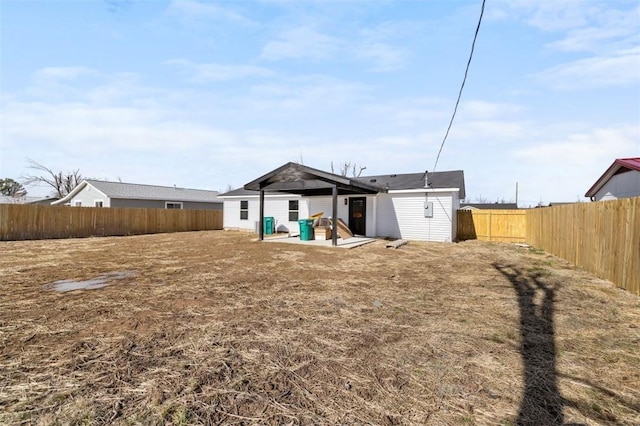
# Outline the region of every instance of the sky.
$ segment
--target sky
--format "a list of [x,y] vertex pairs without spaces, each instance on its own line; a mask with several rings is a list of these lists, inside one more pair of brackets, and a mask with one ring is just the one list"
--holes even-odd
[[[346,162],[365,168],[362,176],[434,171],[436,158],[454,109],[481,10],[481,0],[257,0],[253,1],[155,0],[0,0],[0,178],[20,179],[35,172],[27,167],[30,158],[55,171],[79,170],[83,176],[96,179],[225,191],[238,187],[290,161],[328,171]],[[640,156],[640,1],[632,0],[487,0],[475,50],[458,110],[435,171],[463,170],[468,201],[516,201],[523,207],[585,199],[584,194],[616,158]],[[27,187],[30,196],[48,195],[45,187]]]

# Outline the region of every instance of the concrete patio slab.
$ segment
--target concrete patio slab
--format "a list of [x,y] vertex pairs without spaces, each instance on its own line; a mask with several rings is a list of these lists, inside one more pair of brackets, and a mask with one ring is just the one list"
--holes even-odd
[[[306,241],[300,240],[299,236],[276,235],[274,236],[265,236],[263,242],[274,243],[280,243],[299,244],[311,246],[329,247],[333,247],[331,239],[327,240],[314,240]],[[349,249],[358,247],[378,240],[376,238],[360,237],[357,236],[345,239],[338,238],[336,247]]]

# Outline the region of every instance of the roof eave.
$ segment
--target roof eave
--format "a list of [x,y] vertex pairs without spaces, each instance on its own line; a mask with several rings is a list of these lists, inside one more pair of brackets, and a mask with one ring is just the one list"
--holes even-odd
[[613,177],[622,166],[622,164],[616,159],[612,164],[589,189],[585,194],[585,196],[590,198],[595,196],[597,192],[601,189],[604,184]]
[[51,203],[51,205],[57,205],[61,204],[63,205],[68,202],[80,192],[85,186],[90,185],[90,183],[86,180],[84,180],[79,184],[68,194],[64,197],[58,200]]

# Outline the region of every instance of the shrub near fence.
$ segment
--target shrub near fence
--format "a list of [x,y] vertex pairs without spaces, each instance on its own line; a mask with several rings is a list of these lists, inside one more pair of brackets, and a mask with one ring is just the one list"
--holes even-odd
[[618,286],[640,296],[640,197],[616,200],[574,204],[540,209],[529,210],[527,216],[527,243],[563,258],[601,278],[609,280]]
[[115,236],[205,230],[222,230],[222,210],[189,210],[167,209],[117,208],[71,207],[32,205],[0,204],[0,240],[23,240],[101,236]]

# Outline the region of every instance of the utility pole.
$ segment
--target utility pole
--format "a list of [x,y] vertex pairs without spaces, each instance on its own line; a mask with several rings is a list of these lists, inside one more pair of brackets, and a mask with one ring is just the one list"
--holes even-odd
[[515,200],[517,206],[518,203],[518,182],[516,182],[515,193]]

